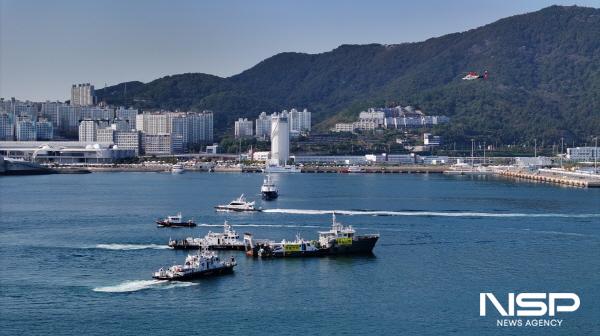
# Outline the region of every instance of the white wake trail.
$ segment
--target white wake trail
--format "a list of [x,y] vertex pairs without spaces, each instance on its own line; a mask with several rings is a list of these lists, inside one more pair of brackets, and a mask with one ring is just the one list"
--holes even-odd
[[98,244],[94,246],[94,248],[112,250],[132,250],[153,249],[169,249],[169,246],[165,245],[149,244]]
[[537,217],[548,218],[600,218],[600,214],[570,214],[548,213],[505,213],[483,212],[471,212],[427,211],[383,211],[361,210],[321,210],[299,209],[266,209],[262,212],[269,213],[302,214],[307,215],[317,215],[330,214],[334,213],[343,215],[383,216],[418,216],[425,217],[429,216],[434,217],[496,217],[500,218],[521,217],[529,217],[533,218]]
[[183,287],[187,287],[197,285],[197,283],[189,282],[182,282],[163,280],[133,280],[129,281],[126,281],[117,285],[112,286],[98,287],[91,289],[96,292],[113,293],[123,293],[132,292],[149,289],[169,289]]

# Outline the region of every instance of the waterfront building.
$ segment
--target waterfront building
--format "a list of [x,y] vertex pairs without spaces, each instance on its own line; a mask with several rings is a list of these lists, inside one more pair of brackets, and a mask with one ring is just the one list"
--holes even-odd
[[253,123],[252,121],[247,119],[248,118],[239,118],[235,123],[235,137],[237,138],[252,137],[253,135]]
[[136,121],[138,113],[138,109],[130,109],[132,108],[127,109],[123,107],[119,107],[115,112],[115,118],[117,118],[123,120],[127,122],[129,126],[129,130],[134,129],[136,129]]
[[267,113],[263,111],[255,121],[255,135],[256,137],[264,140],[268,138],[270,138],[271,128],[271,116],[267,115]]
[[272,116],[271,121],[271,164],[282,166],[287,164],[287,162],[289,159],[289,128],[288,117],[283,114],[278,115],[276,114]]
[[79,129],[79,141],[82,142],[92,142],[96,141],[96,136],[98,125],[96,121],[94,120],[83,120],[80,122]]
[[87,83],[84,84],[73,84],[71,90],[71,99],[70,104],[73,106],[89,106],[94,105],[94,86]]
[[14,125],[12,115],[8,113],[4,112],[3,112],[1,113],[0,114],[0,141],[12,141],[14,138]]
[[171,135],[168,133],[161,134],[142,134],[142,148],[143,152],[147,155],[167,155],[171,154]]
[[53,125],[50,121],[45,118],[40,118],[36,123],[35,121],[36,135],[36,140],[52,140],[54,136],[54,129]]
[[210,111],[204,111],[200,113],[193,112],[187,114],[188,120],[188,145],[199,145],[212,142],[214,138],[213,135],[213,113]]
[[128,149],[118,148],[110,143],[85,142],[71,141],[33,141],[29,142],[9,141],[0,141],[0,155],[10,158],[19,159],[43,163],[48,162],[63,164],[81,164],[112,163],[119,159],[130,158],[135,157],[135,151]]
[[567,148],[567,152],[566,159],[577,162],[594,162],[595,160],[600,163],[600,157],[599,159],[600,151],[600,147],[577,147],[573,148]]
[[17,141],[36,141],[36,131],[35,122],[31,120],[28,116],[23,116],[17,120],[16,124],[15,133]]

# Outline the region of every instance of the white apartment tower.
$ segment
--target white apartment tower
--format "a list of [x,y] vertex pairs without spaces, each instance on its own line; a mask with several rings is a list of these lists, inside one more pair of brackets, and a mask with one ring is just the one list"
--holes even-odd
[[92,142],[96,141],[97,125],[96,121],[92,120],[82,120],[79,126],[79,141],[82,142]]
[[89,106],[94,105],[94,86],[88,83],[83,84],[73,84],[71,90],[71,106]]
[[271,164],[282,166],[287,164],[289,157],[289,128],[288,117],[282,113],[278,115],[276,114],[272,116],[271,121]]
[[239,118],[235,123],[235,138],[252,137],[253,135],[253,123],[252,121],[247,119],[248,118]]
[[270,138],[271,132],[271,117],[266,114],[266,112],[262,112],[256,120],[255,123],[255,137],[265,139]]

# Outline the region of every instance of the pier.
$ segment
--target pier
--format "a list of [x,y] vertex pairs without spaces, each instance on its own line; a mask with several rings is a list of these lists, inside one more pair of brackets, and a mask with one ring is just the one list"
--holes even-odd
[[555,171],[549,170],[541,169],[536,173],[532,173],[520,171],[503,171],[499,172],[499,175],[507,177],[554,184],[584,188],[600,188],[600,179],[594,180],[596,179],[567,175],[568,172]]

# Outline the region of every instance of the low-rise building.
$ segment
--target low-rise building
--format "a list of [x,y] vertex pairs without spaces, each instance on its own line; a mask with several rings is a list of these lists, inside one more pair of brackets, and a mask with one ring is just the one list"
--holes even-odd
[[165,133],[167,134],[142,134],[142,149],[145,155],[168,155],[172,154],[171,138],[171,134]]
[[600,162],[600,157],[599,159],[600,151],[600,147],[576,147],[574,148],[567,148],[567,153],[566,158],[569,160],[579,162],[594,162],[594,160]]

